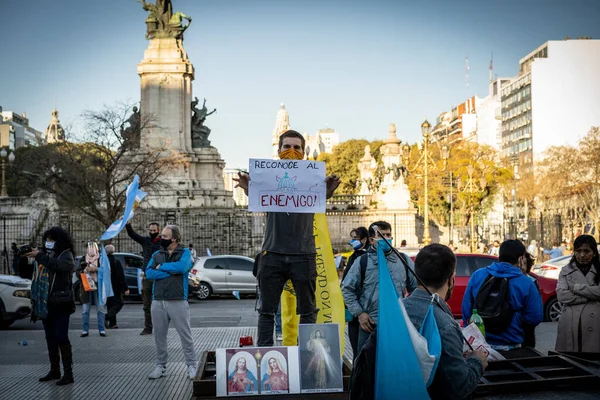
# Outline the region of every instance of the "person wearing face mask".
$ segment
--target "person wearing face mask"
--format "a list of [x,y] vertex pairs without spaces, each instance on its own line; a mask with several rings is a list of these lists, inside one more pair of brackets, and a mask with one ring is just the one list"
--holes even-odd
[[[347,308],[358,320],[360,326],[359,329],[357,349],[354,355],[355,359],[367,340],[376,327],[378,314],[379,286],[377,247],[381,246],[384,250],[393,282],[399,295],[404,296],[406,292],[411,293],[416,289],[416,281],[413,275],[408,272],[404,264],[392,250],[388,243],[379,236],[376,229],[389,241],[393,243],[392,228],[388,222],[378,221],[370,225],[368,230],[370,246],[365,255],[359,258],[349,267],[350,271],[342,282],[342,294]],[[361,269],[361,261],[362,257],[366,257],[366,268],[363,275]]]
[[[484,284],[493,285],[495,281],[500,286],[505,283],[508,287],[507,297],[509,313],[505,323],[491,323],[484,315],[480,314],[484,321],[487,342],[496,350],[505,351],[522,347],[525,338],[524,323],[536,327],[543,319],[543,306],[540,293],[534,282],[526,275],[522,271],[527,268],[526,247],[519,240],[507,240],[500,245],[499,252],[499,261],[493,263],[488,267],[479,269],[471,275],[463,298],[462,311],[464,325],[467,326],[475,306],[478,295]],[[502,296],[499,290],[498,296]],[[504,309],[498,311],[504,313]]]
[[[348,243],[353,247],[354,251],[352,255],[350,256],[342,277],[342,282],[343,282],[355,261],[367,252],[369,245],[369,237],[367,228],[362,226],[352,230],[350,233],[351,241]],[[348,322],[348,334],[350,343],[353,350],[353,354],[358,355],[358,340],[360,325],[357,318],[353,316]],[[358,263],[357,267],[361,267]],[[347,311],[347,306],[345,306],[345,307]]]
[[428,389],[429,396],[433,399],[462,399],[467,398],[475,391],[487,365],[487,354],[479,349],[467,354],[466,358],[463,357],[463,336],[459,326],[452,316],[451,310],[446,302],[451,298],[455,283],[456,258],[451,249],[441,244],[431,244],[423,248],[416,256],[414,270],[425,286],[420,285],[410,296],[402,300],[407,314],[416,329],[420,329],[433,299],[427,291],[433,294],[437,293],[439,297],[434,303],[433,313],[440,334],[442,350],[437,369],[432,382]]
[[563,304],[564,308],[558,323],[558,333],[555,347],[557,351],[600,353],[600,258],[596,241],[592,235],[582,235],[575,238],[573,256],[569,264],[563,267],[560,272],[556,291],[558,300]]
[[[257,276],[261,297],[261,304],[259,312],[257,345],[263,347],[273,346],[274,321],[284,286],[289,279],[292,283],[297,297],[297,312],[300,316],[300,324],[309,324],[316,323],[318,311],[316,304],[316,249],[314,235],[314,214],[307,213],[268,212],[266,221],[265,236],[257,270]],[[280,135],[278,154],[280,159],[303,160],[306,142],[303,136],[298,131],[288,130]],[[337,175],[326,176],[326,197],[330,198],[341,182]],[[235,180],[236,186],[242,188],[248,195],[249,175],[240,172]]]
[[168,355],[167,338],[170,321],[179,335],[187,367],[188,377],[193,380],[196,376],[197,360],[192,338],[190,323],[190,310],[188,302],[188,271],[194,266],[190,250],[181,245],[182,238],[179,227],[172,225],[168,225],[162,230],[160,243],[161,249],[154,253],[146,269],[146,276],[153,284],[153,299],[151,308],[154,327],[154,336],[156,347],[156,368],[149,374],[148,379],[157,379],[166,375],[166,368]]
[[[149,236],[141,236],[134,231],[130,223],[126,224],[126,229],[129,237],[138,243],[142,246],[142,255],[144,259],[144,265],[147,266],[153,254],[160,249],[160,241],[161,239],[159,235],[160,231],[159,224],[155,222],[148,224]],[[142,281],[142,287],[141,294],[143,302],[144,318],[144,328],[140,335],[151,335],[152,333],[153,327],[151,315],[152,293],[152,282],[148,280],[144,277]]]
[[[73,242],[68,232],[59,227],[54,227],[43,233],[44,248],[40,251],[34,249],[23,257],[34,257],[37,264],[34,270],[34,275],[31,287],[32,322],[41,319],[44,327],[45,335],[50,363],[50,372],[38,380],[42,382],[57,380],[56,384],[60,386],[70,384],[74,382],[72,366],[72,350],[68,335],[69,329],[70,315],[75,312],[75,306],[72,282],[72,277],[75,267]],[[61,379],[60,365],[61,357],[64,371]]]

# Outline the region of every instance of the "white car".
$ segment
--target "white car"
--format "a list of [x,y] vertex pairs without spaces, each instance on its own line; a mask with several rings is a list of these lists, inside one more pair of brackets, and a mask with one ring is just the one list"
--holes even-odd
[[531,272],[539,276],[552,279],[558,280],[559,275],[562,268],[568,264],[572,258],[572,255],[568,255],[562,256],[537,264],[533,267]]
[[252,258],[242,256],[228,255],[220,256],[198,257],[191,271],[191,272],[200,282],[199,288],[197,294],[198,299],[205,300],[213,294],[230,294],[234,291],[238,291],[241,294],[256,294],[257,280],[252,274],[254,262]]
[[17,276],[5,275],[0,275],[0,329],[6,329],[17,320],[27,318],[31,313],[31,303],[30,299],[31,287],[31,281]]

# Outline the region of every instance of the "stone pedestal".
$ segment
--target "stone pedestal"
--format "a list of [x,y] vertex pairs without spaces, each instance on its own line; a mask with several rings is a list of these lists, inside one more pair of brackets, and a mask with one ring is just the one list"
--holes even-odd
[[378,207],[390,210],[415,210],[410,198],[410,192],[404,180],[404,168],[401,150],[401,141],[397,138],[395,124],[390,124],[389,137],[385,140],[385,144],[381,150],[383,152],[382,161],[385,170],[385,174],[379,189],[378,196],[378,201],[382,204]]
[[191,122],[192,116],[191,102],[192,98],[192,82],[194,78],[194,68],[188,58],[181,41],[173,38],[156,38],[150,40],[142,61],[138,66],[138,73],[141,79],[141,111],[142,129],[139,152],[161,150],[167,156],[177,155],[179,159],[177,167],[165,173],[161,179],[165,184],[165,189],[151,192],[144,204],[160,208],[234,207],[232,193],[225,190],[222,172],[225,164],[215,147],[192,148]]

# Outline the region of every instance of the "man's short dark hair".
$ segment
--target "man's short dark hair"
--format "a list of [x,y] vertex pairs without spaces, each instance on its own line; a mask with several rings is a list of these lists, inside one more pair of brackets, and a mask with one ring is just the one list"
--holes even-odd
[[283,144],[283,139],[289,137],[298,138],[302,141],[301,142],[302,149],[303,153],[306,146],[305,138],[298,132],[294,130],[288,130],[286,131],[280,135],[279,140],[279,144],[278,149],[281,151]]
[[456,256],[449,247],[441,244],[432,244],[422,248],[418,253],[415,260],[415,273],[423,282],[426,286],[437,289],[441,288],[450,278],[455,271],[456,267]]
[[154,225],[156,225],[160,230],[160,224],[156,222],[151,222],[148,224],[148,228],[149,228]]
[[376,227],[380,230],[391,230],[392,229],[391,224],[385,221],[376,221],[370,225],[368,229],[369,235],[371,237],[376,237],[378,236],[376,232],[374,227]]
[[517,240],[505,240],[501,245],[499,251],[499,261],[508,263],[513,265],[517,265],[519,258],[525,255],[527,251],[525,247],[521,241]]
[[350,232],[351,237],[353,232],[354,232],[357,237],[361,240],[367,238],[368,238],[369,234],[367,228],[366,228],[362,226],[354,229]]

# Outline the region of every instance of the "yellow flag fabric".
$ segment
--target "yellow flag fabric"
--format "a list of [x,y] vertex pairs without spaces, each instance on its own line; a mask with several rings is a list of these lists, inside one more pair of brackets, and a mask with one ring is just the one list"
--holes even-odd
[[[316,323],[337,323],[340,328],[340,350],[343,355],[345,342],[345,315],[343,299],[337,273],[325,214],[314,214],[314,230],[316,250],[316,268],[317,272],[316,287],[316,299],[319,310]],[[296,300],[290,280],[281,296],[282,308],[282,323],[283,345],[288,346],[297,346],[299,317],[296,313]]]

